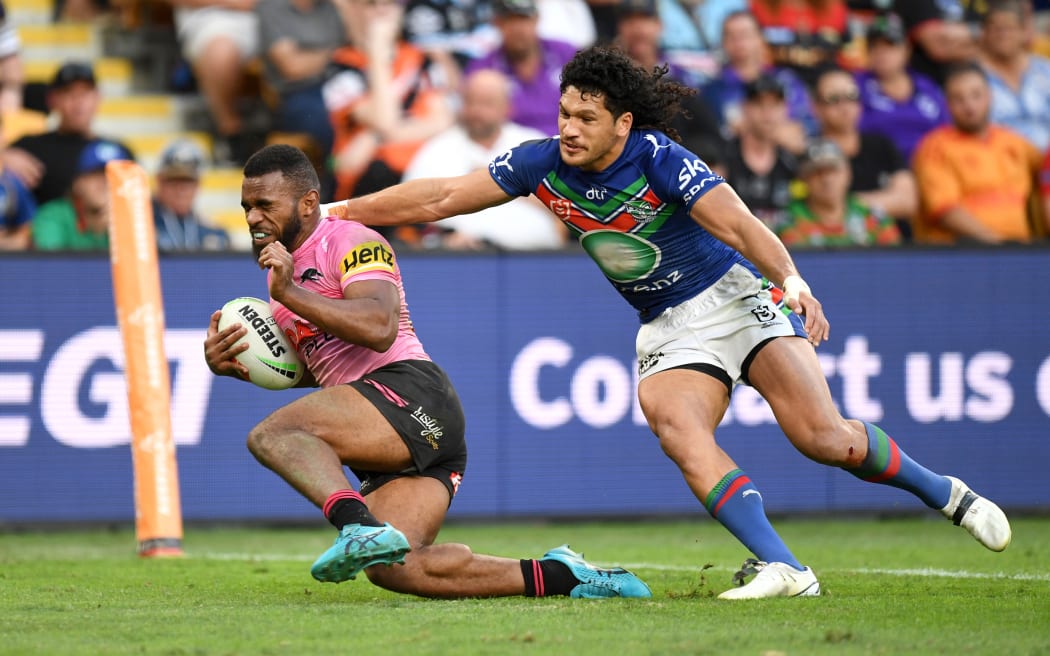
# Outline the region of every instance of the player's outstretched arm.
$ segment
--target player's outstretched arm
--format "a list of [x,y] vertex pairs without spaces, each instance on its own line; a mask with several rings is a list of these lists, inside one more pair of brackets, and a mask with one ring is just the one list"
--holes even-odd
[[792,311],[805,316],[805,325],[810,340],[815,346],[828,339],[830,328],[820,303],[812,294],[808,286],[801,278],[786,248],[776,235],[757,218],[750,211],[732,188],[723,184],[714,188],[696,202],[691,211],[692,218],[715,237],[737,250],[756,266],[765,277],[783,289],[785,302]]
[[506,194],[492,178],[485,168],[461,176],[444,178],[425,178],[402,183],[368,195],[322,205],[320,214],[338,216],[372,226],[388,226],[430,222],[458,215],[471,213],[509,201],[512,197]]

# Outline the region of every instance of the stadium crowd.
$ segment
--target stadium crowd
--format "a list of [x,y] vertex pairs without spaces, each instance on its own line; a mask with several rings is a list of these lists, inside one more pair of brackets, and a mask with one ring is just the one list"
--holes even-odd
[[[556,135],[560,69],[580,47],[613,42],[641,67],[667,66],[668,75],[696,90],[676,128],[684,144],[724,176],[757,215],[792,248],[970,243],[1030,243],[1050,236],[1050,3],[1045,0],[267,0],[170,0],[170,34],[211,118],[213,153],[203,153],[181,139],[165,150],[155,172],[155,217],[161,250],[229,249],[230,239],[193,208],[203,167],[240,166],[263,143],[293,143],[308,153],[318,172],[325,202],[370,193],[412,177],[475,170],[521,140]],[[4,144],[0,157],[0,250],[99,249],[107,245],[104,176],[94,175],[108,157],[135,158],[117,134],[107,139],[91,130],[101,93],[90,64],[72,61],[60,67],[46,90],[46,106],[57,127]],[[495,210],[498,220],[459,216],[434,225],[401,227],[387,235],[400,249],[556,249],[569,243],[561,226],[529,200]],[[0,105],[18,104],[10,92],[21,88],[17,35],[8,23],[0,27]],[[85,21],[155,0],[66,0],[55,6],[55,21]],[[269,115],[265,135],[249,134],[240,102],[254,80]]]

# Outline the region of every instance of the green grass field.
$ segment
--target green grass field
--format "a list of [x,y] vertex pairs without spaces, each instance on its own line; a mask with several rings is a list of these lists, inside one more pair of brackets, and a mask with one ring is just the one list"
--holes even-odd
[[826,593],[821,597],[732,603],[716,600],[747,553],[707,517],[693,521],[625,523],[451,524],[440,540],[467,542],[479,552],[531,558],[566,541],[598,565],[624,564],[648,581],[654,592],[653,600],[572,600],[567,598],[436,601],[392,594],[372,586],[364,577],[339,585],[317,583],[309,576],[308,566],[335,536],[331,529],[186,528],[184,559],[138,559],[132,530],[0,533],[0,654],[163,654],[167,655],[342,654],[376,656],[407,654],[556,654],[618,656],[641,654],[880,654],[1017,655],[1050,654],[1050,518],[1015,518],[1013,544],[1002,554],[987,552],[963,531],[937,518],[880,521],[780,520],[777,527],[799,557],[817,571]]

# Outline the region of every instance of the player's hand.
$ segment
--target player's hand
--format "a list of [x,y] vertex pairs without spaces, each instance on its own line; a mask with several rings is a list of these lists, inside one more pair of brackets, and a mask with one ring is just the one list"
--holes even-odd
[[336,201],[329,203],[321,204],[321,217],[334,216],[345,220],[349,219],[349,209],[346,204],[346,201]]
[[795,312],[803,315],[805,328],[808,334],[808,341],[815,347],[819,346],[821,342],[829,340],[830,330],[830,324],[823,311],[821,303],[808,292],[802,292],[796,304],[799,309]]
[[204,353],[207,366],[216,375],[237,377],[244,380],[248,380],[248,370],[241,364],[235,360],[235,356],[247,350],[249,346],[247,341],[237,344],[238,340],[245,336],[247,331],[243,325],[235,323],[222,331],[218,331],[218,323],[222,313],[218,310],[212,313],[204,345]]
[[281,242],[275,240],[262,249],[258,262],[261,268],[269,268],[271,272],[269,278],[269,293],[272,298],[281,302],[285,297],[285,293],[294,286],[293,274],[294,270],[294,262],[291,254]]
[[808,335],[808,340],[815,348],[823,341],[827,341],[830,334],[830,325],[823,311],[821,303],[813,295],[808,285],[798,275],[788,276],[783,285],[784,302],[792,312],[805,316],[804,325]]

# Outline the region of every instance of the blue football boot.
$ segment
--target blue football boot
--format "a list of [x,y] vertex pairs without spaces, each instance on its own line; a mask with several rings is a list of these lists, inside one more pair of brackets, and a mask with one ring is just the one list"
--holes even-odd
[[652,594],[648,586],[639,578],[625,569],[618,567],[607,569],[599,568],[586,562],[581,554],[576,554],[566,544],[548,551],[542,560],[554,560],[567,566],[573,575],[579,582],[570,592],[570,598],[606,598],[611,597],[650,598]]
[[319,581],[337,583],[348,580],[353,580],[360,571],[370,566],[378,564],[392,565],[396,563],[404,564],[404,557],[411,549],[407,540],[401,532],[387,523],[382,526],[377,527],[352,524],[344,526],[333,545],[320,556],[311,567],[311,575]]

